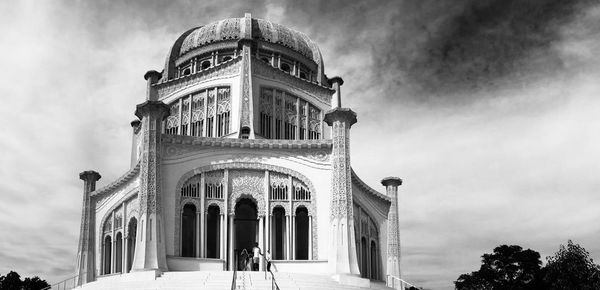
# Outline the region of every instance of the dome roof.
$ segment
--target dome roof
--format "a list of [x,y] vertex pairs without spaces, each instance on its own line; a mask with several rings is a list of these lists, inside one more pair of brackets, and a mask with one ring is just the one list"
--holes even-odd
[[185,59],[194,54],[197,49],[218,43],[235,41],[244,39],[248,40],[265,42],[285,47],[314,62],[317,66],[317,82],[322,83],[327,82],[323,72],[323,65],[322,56],[318,47],[309,37],[302,33],[281,25],[262,19],[252,18],[250,14],[246,14],[245,17],[224,19],[188,30],[178,37],[171,49],[167,57],[162,81],[174,78],[176,68],[175,64],[177,60]]
[[177,56],[182,56],[186,53],[199,47],[219,41],[241,39],[250,37],[255,40],[260,40],[284,46],[289,48],[314,61],[315,63],[320,64],[321,56],[319,51],[317,45],[304,34],[281,25],[262,19],[251,18],[251,34],[247,34],[245,24],[245,18],[230,18],[210,23],[206,25],[193,29],[184,38]]

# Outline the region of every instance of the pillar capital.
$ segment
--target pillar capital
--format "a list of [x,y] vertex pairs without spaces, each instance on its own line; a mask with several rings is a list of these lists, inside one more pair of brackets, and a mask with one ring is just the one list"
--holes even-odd
[[386,177],[381,180],[382,185],[387,187],[390,186],[397,187],[401,185],[402,185],[403,180],[397,177]]
[[348,123],[349,126],[351,126],[357,122],[357,115],[354,111],[349,108],[344,108],[339,107],[329,110],[325,113],[324,120],[329,126],[332,126],[335,121],[342,121]]
[[331,86],[335,88],[336,86],[340,87],[339,86],[343,85],[344,82],[342,78],[338,76],[335,76],[329,79],[329,84],[330,82]]
[[144,78],[147,82],[147,86],[146,99],[154,101],[158,100],[158,94],[157,90],[153,85],[158,82],[162,75],[158,72],[154,70],[149,70],[151,71],[147,71],[144,75]]
[[148,100],[143,103],[137,105],[136,108],[135,114],[138,118],[142,119],[145,115],[155,115],[161,120],[167,117],[169,113],[169,107],[161,101],[156,101]]
[[148,70],[144,75],[144,79],[148,81],[148,80],[151,81],[152,84],[156,83],[160,78],[161,77],[161,73],[160,73],[155,70]]
[[98,181],[101,177],[101,176],[98,172],[91,170],[86,170],[88,171],[84,171],[79,174],[80,179],[89,182],[93,182]]

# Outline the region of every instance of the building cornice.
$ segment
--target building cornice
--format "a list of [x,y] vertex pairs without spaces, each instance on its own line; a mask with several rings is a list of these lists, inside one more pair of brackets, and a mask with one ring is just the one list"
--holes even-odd
[[91,193],[91,197],[98,198],[105,194],[113,191],[118,188],[134,179],[138,174],[140,170],[140,164],[139,161],[136,165],[123,175],[116,180],[109,184]]
[[239,148],[276,149],[328,149],[332,148],[332,140],[327,139],[309,140],[285,140],[263,139],[248,139],[226,138],[199,137],[191,136],[173,135],[162,134],[162,144],[174,144],[195,145],[219,147]]
[[352,170],[352,183],[361,189],[368,193],[369,193],[375,197],[376,197],[391,204],[391,198],[384,194],[380,193],[374,189],[369,186],[359,178],[353,169]]

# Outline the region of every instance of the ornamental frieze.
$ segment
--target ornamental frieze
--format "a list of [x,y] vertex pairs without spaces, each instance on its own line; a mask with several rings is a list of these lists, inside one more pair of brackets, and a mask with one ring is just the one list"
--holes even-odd
[[231,77],[239,74],[241,55],[238,58],[228,61],[197,73],[186,76],[173,80],[155,85],[157,88],[159,99],[161,99],[173,93],[203,82],[209,80],[217,80]]

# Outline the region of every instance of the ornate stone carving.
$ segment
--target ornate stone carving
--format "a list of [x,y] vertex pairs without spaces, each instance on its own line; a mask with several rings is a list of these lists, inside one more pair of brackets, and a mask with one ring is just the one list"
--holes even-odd
[[208,69],[200,71],[196,73],[181,77],[154,85],[157,89],[160,100],[161,99],[176,92],[208,80],[216,80],[231,77],[239,74],[241,57],[237,57],[232,60],[218,64]]
[[243,46],[243,56],[242,81],[242,85],[241,112],[242,110],[241,119],[241,127],[251,127],[250,108],[250,100],[251,96],[250,89],[250,68],[251,64],[250,57],[250,46]]
[[274,81],[276,81],[304,92],[313,97],[323,105],[330,106],[331,102],[331,95],[335,92],[329,88],[321,86],[318,84],[294,76],[272,67],[261,60],[252,57],[252,70],[253,76],[257,76]]
[[[317,194],[314,186],[310,180],[303,175],[295,171],[279,166],[257,163],[231,162],[200,167],[183,174],[175,188],[176,192],[181,192],[182,187],[188,179],[195,175],[217,170],[232,169],[229,175],[231,180],[232,173],[240,169],[250,170],[256,172],[253,176],[264,178],[264,171],[269,169],[271,177],[276,174],[289,175],[299,180],[305,184],[313,194]],[[174,242],[176,255],[180,254],[179,253],[180,227],[181,215],[176,215],[173,227],[175,229]],[[315,213],[313,217],[313,259],[317,259],[318,255],[317,234],[317,217]],[[280,203],[276,202],[270,202],[270,211],[272,214],[273,207],[279,205],[283,206],[287,213],[289,207],[289,202]],[[257,201],[257,208],[262,202],[262,208],[259,208],[259,212],[263,214],[265,213],[264,191],[260,191],[261,201]],[[230,203],[238,197],[230,196],[229,214],[236,208]],[[312,209],[309,209],[309,213],[316,212],[316,201],[312,200]],[[175,194],[175,205],[180,205],[181,195]],[[264,181],[259,185],[254,186],[264,188]],[[224,208],[221,200],[219,203],[220,209]],[[207,199],[207,204],[209,203]]]
[[241,19],[239,18],[229,18],[231,19],[226,19],[222,21],[220,32],[220,38],[223,39],[239,39],[241,30],[240,27],[240,23]]
[[246,197],[250,197],[256,201],[259,216],[265,216],[265,206],[264,193],[266,189],[264,187],[264,172],[253,170],[231,170],[230,172],[231,186],[229,202],[229,214],[232,215],[235,213],[235,205],[240,198]]

